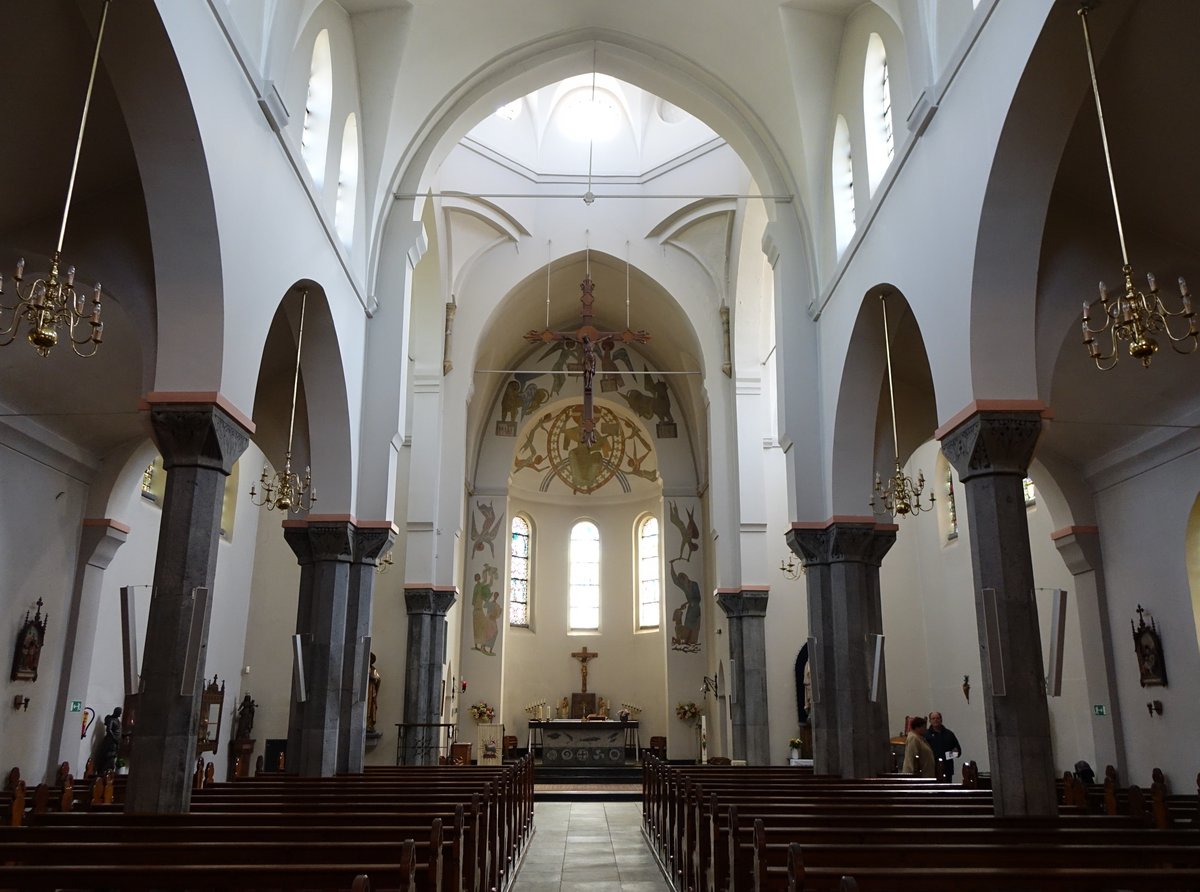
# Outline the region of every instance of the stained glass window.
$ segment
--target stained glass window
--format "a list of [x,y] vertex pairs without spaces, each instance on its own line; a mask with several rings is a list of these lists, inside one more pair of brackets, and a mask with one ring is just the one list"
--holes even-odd
[[600,615],[600,542],[599,531],[595,524],[588,521],[580,521],[572,528],[569,549],[569,629],[574,630],[598,630]]
[[947,465],[945,476],[945,500],[947,511],[947,540],[952,540],[958,538],[958,526],[955,493],[953,482],[953,473],[951,468]]
[[143,497],[153,501],[157,501],[154,491],[154,484],[155,466],[153,461],[144,469],[141,485],[141,493]]
[[1036,504],[1036,490],[1033,482],[1030,477],[1025,477],[1023,481],[1023,487],[1025,503],[1027,507]]
[[660,625],[661,605],[661,593],[659,563],[659,529],[657,519],[652,517],[644,520],[639,529],[638,545],[639,600],[638,609],[638,624],[641,629],[656,628]]
[[882,77],[880,102],[882,110],[882,131],[885,144],[887,159],[889,163],[894,157],[894,138],[892,104],[888,64],[885,57],[882,64]]
[[509,625],[525,627],[529,626],[530,580],[530,570],[532,535],[529,522],[522,515],[514,515],[511,527],[510,566]]

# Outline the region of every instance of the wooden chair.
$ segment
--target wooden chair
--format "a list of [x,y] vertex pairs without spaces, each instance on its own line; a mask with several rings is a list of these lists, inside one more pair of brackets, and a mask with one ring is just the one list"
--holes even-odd
[[449,760],[449,764],[454,765],[471,765],[471,751],[472,745],[470,742],[460,743],[452,743]]
[[516,735],[505,735],[502,739],[502,760],[507,760],[511,758],[515,758],[515,752],[518,745],[518,739]]
[[648,748],[651,754],[666,759],[667,738],[664,736],[651,736]]

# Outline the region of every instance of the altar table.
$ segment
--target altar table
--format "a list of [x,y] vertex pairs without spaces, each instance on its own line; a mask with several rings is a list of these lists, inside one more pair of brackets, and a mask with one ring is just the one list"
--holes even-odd
[[602,766],[625,765],[626,746],[633,745],[636,760],[640,758],[639,721],[553,719],[553,720],[529,720],[528,750],[532,753],[536,744],[542,749],[542,764],[558,766]]

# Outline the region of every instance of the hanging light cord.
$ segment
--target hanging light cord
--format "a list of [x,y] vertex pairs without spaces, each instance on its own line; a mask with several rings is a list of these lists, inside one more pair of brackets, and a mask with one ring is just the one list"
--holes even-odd
[[100,52],[110,0],[104,0],[98,30],[91,68],[69,181],[67,193],[56,251],[61,254],[68,218],[88,115],[97,71]]
[[596,42],[593,46],[593,66],[591,92],[591,102],[590,109],[591,125],[589,129],[589,151],[587,192],[591,193],[592,189],[593,167],[593,159],[595,128],[595,120],[596,110],[595,106],[596,92]]
[[1089,68],[1092,91],[1094,98],[1114,209],[1118,234],[1124,266],[1129,267],[1129,262],[1122,222],[1105,123],[1087,20],[1088,8],[1085,3],[1078,11],[1082,27]]
[[292,451],[295,419],[298,394],[298,385],[306,307],[307,289],[302,294],[301,314],[297,341],[296,364],[294,377],[291,416],[289,427],[288,447],[287,451],[289,461]]
[[890,342],[886,306],[886,295],[881,294],[880,299],[883,312],[883,320],[885,339],[885,352],[887,365],[889,392],[892,421],[895,458],[897,465],[899,465],[899,458],[898,439],[892,370],[890,350]]
[[630,244],[628,240],[625,242],[626,252],[626,328],[630,329],[630,264],[629,260]]
[[552,250],[552,240],[547,240],[547,266],[546,289],[546,314],[545,327],[548,331],[550,322],[551,284],[550,278],[551,276]]

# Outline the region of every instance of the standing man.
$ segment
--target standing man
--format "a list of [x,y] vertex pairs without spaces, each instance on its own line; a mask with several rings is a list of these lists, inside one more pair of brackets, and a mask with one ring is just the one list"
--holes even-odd
[[942,714],[936,711],[929,714],[929,725],[925,738],[937,761],[937,776],[940,781],[954,781],[954,759],[961,755],[961,747],[957,738],[954,733],[943,725]]
[[909,732],[906,741],[902,773],[932,779],[936,777],[934,756],[929,744],[924,740],[927,732],[926,719],[920,716],[916,716],[911,719]]

